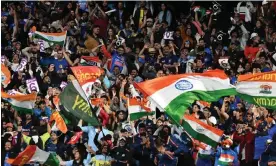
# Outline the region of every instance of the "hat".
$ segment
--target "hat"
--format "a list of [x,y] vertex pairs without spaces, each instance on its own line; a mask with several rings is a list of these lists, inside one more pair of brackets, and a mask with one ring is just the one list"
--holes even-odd
[[148,22],[149,21],[153,22],[153,19],[152,18],[148,18],[146,21]]
[[5,125],[6,128],[11,127],[9,128],[13,128],[13,124],[12,123],[8,123]]
[[212,115],[209,119],[210,122],[214,125],[218,124],[217,123],[217,121],[215,117],[213,116]]
[[258,36],[258,34],[256,33],[252,33],[250,39],[251,39]]
[[100,84],[101,84],[101,82],[98,78],[95,82],[96,84],[96,82]]
[[123,141],[121,140],[126,141],[126,138],[125,137],[121,137],[120,139],[119,137],[119,141]]

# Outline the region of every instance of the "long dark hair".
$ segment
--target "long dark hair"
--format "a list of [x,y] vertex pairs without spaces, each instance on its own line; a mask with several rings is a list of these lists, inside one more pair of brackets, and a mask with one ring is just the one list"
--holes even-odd
[[163,14],[162,21],[166,21],[166,18],[168,10],[166,3],[161,3],[161,6],[163,4],[166,8]]

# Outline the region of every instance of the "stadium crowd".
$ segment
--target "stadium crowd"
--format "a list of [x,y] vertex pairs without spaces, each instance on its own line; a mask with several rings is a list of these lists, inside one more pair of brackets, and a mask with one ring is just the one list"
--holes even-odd
[[[14,165],[7,161],[16,158],[29,145],[35,145],[40,149],[57,157],[59,165],[70,166],[92,165],[99,166],[185,166],[217,166],[221,165],[236,166],[276,166],[276,114],[275,110],[248,103],[237,96],[224,96],[219,101],[205,104],[197,100],[186,112],[210,126],[223,130],[224,134],[217,146],[213,147],[192,138],[189,133],[173,123],[164,111],[156,108],[153,115],[145,116],[130,122],[130,128],[124,124],[130,121],[126,100],[134,96],[132,92],[133,84],[170,75],[189,73],[202,73],[214,69],[224,70],[233,86],[237,83],[237,77],[242,74],[268,72],[276,70],[276,3],[272,1],[212,2],[158,2],[142,1],[138,2],[80,1],[33,1],[12,2],[1,2],[1,63],[6,66],[11,74],[11,81],[0,89],[5,92],[15,91],[24,94],[37,93],[35,104],[31,112],[21,111],[8,100],[1,98],[1,133],[2,153],[1,164],[5,166]],[[91,125],[82,118],[75,123],[67,123],[68,132],[64,133],[59,130],[54,130],[50,120],[53,113],[58,110],[55,100],[75,77],[70,67],[83,66],[84,57],[91,57],[95,60],[87,65],[97,65],[104,71],[95,81],[87,96],[88,99],[102,99],[103,102],[96,106],[102,110],[97,114],[100,125]],[[66,31],[65,43],[50,42],[57,38],[44,38],[43,35],[60,34]],[[29,90],[27,80],[36,78],[38,89]],[[44,165],[41,161],[46,156],[38,156],[39,159],[24,165]],[[33,35],[37,30],[42,37],[38,37]],[[138,91],[140,100],[144,96]],[[183,10],[180,5],[186,5]]]

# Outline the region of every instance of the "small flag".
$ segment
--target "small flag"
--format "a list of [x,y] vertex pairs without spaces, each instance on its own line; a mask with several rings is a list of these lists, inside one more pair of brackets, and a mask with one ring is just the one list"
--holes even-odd
[[4,87],[8,87],[6,86],[10,83],[11,79],[11,74],[8,68],[3,64],[1,64],[1,82]]

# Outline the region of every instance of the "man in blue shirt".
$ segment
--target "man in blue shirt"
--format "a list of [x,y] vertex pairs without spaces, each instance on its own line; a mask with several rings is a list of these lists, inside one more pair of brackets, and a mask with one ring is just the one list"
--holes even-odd
[[39,118],[39,117],[43,116],[47,116],[48,118],[49,119],[52,113],[50,108],[46,106],[46,105],[45,101],[41,101],[38,105],[39,107],[34,109],[34,115]]
[[109,71],[113,71],[113,68],[116,66],[118,66],[120,70],[120,72],[122,71],[123,67],[125,64],[125,59],[123,55],[124,54],[124,50],[123,46],[119,46],[116,52],[115,49],[112,53],[112,61],[111,70]]
[[67,68],[68,68],[69,65],[66,59],[64,58],[62,50],[58,50],[56,56],[57,57],[52,57],[42,58],[40,61],[40,62],[43,66],[47,66],[51,64],[54,64],[55,68],[55,71],[59,73],[60,72],[61,72]]

